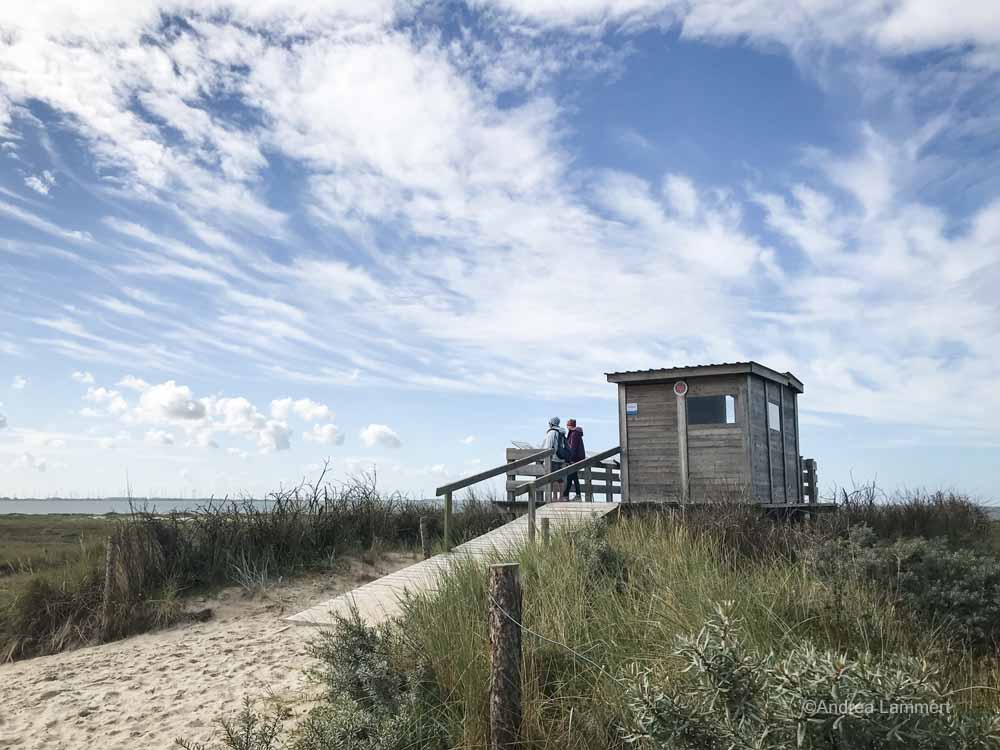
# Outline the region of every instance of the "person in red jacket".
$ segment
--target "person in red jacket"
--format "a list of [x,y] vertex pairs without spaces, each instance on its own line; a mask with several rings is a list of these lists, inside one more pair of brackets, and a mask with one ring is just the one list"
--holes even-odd
[[[586,456],[583,438],[583,432],[582,428],[578,426],[575,419],[569,419],[566,424],[567,430],[567,442],[570,454],[569,463],[573,463],[584,460]],[[576,499],[579,500],[581,496],[581,491],[578,473],[574,472],[567,477],[566,492],[567,501],[574,485],[576,488]]]

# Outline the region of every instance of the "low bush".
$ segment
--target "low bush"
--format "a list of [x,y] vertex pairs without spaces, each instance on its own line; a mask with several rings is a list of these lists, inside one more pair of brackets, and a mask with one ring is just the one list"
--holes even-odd
[[446,733],[438,715],[441,701],[426,667],[401,643],[399,630],[389,625],[376,628],[363,623],[355,611],[349,618],[338,617],[333,630],[322,632],[309,651],[323,664],[316,674],[327,689],[327,702],[311,712],[296,734],[294,744],[295,750],[325,750],[336,747],[349,747],[355,750],[433,750],[446,748]]
[[578,568],[586,581],[594,585],[609,581],[618,587],[626,581],[628,572],[625,556],[612,545],[608,537],[608,526],[606,522],[599,520],[588,524],[573,535],[573,546]]
[[709,750],[735,748],[774,750],[796,747],[806,750],[908,750],[913,747],[968,750],[1000,747],[1000,715],[957,710],[950,702],[951,696],[940,684],[940,675],[923,662],[901,657],[877,660],[868,656],[852,659],[801,642],[783,656],[756,653],[744,645],[738,625],[721,606],[696,636],[682,636],[672,654],[685,665],[679,673],[658,677],[648,669],[631,674],[628,703],[633,724],[625,739],[634,746],[667,750]]
[[1000,560],[989,554],[949,548],[943,539],[931,540],[919,538],[901,539],[891,543],[881,541],[869,527],[863,526],[854,528],[847,537],[828,541],[815,549],[815,564],[819,575],[836,586],[860,580],[872,582],[919,620],[921,626],[937,627],[945,639],[965,648],[980,650],[992,649],[1000,639]]
[[929,539],[941,539],[953,546],[968,545],[981,545],[989,541],[994,525],[986,511],[967,496],[952,492],[939,491],[935,492],[913,491],[888,496],[872,483],[851,490],[841,489],[837,491],[838,511],[823,518],[825,525],[833,532],[843,532],[850,528],[864,526],[872,530],[877,538],[887,540],[918,537]]

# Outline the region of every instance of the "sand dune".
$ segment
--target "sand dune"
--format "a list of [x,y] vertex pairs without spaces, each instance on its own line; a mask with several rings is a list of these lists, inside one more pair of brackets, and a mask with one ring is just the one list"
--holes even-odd
[[311,661],[305,646],[316,630],[305,626],[288,626],[283,617],[415,561],[409,556],[387,555],[374,566],[353,561],[337,574],[306,577],[272,587],[266,594],[247,599],[239,589],[228,589],[215,598],[195,605],[214,609],[214,619],[141,635],[121,641],[0,666],[0,748],[51,750],[170,748],[177,737],[203,742],[218,734],[217,718],[238,712],[246,695],[259,704],[276,703],[291,709],[293,722],[310,708],[318,690],[303,674]]

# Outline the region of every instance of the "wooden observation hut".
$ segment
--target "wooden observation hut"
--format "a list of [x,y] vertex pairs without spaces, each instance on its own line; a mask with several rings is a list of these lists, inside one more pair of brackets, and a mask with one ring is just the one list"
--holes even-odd
[[649,370],[607,373],[607,380],[618,386],[622,502],[707,502],[733,490],[763,505],[791,506],[817,502],[815,487],[815,461],[800,457],[798,396],[805,391],[802,382],[789,372],[781,373],[753,361]]

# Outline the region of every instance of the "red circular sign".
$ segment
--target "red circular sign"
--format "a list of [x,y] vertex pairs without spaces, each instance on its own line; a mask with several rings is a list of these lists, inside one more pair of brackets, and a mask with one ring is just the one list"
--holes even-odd
[[673,389],[675,394],[679,396],[683,396],[687,393],[688,387],[685,381],[679,381],[675,383]]

